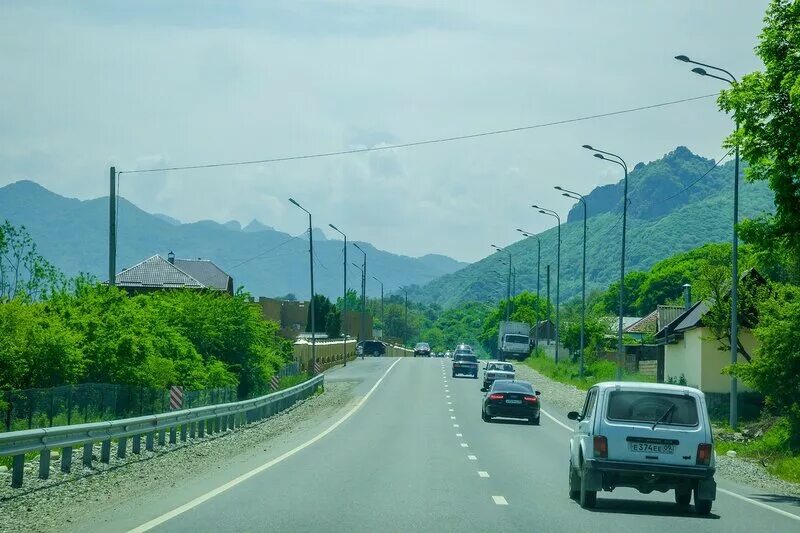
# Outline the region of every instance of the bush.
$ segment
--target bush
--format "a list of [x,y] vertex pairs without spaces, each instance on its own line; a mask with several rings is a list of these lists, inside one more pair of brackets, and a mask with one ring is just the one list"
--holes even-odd
[[[579,363],[561,359],[558,364],[539,349],[535,355],[525,360],[525,364],[553,380],[573,385],[581,389],[586,390],[594,384],[604,381],[612,381],[616,379],[617,364],[612,361],[587,357],[585,361],[584,378],[580,378],[580,370]],[[631,381],[654,381],[654,377],[635,373],[623,372],[622,380]]]

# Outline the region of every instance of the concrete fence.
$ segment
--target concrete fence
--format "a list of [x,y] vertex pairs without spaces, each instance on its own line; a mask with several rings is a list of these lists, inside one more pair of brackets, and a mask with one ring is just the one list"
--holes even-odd
[[[346,341],[340,340],[318,340],[316,343],[316,358],[323,370],[342,363],[344,359],[344,353],[346,353],[348,362],[356,358],[356,348],[357,342],[354,338]],[[299,339],[293,344],[295,360],[300,362],[301,369],[305,371],[309,369],[311,358],[311,343],[305,339]],[[386,347],[386,357],[404,357],[413,356],[413,350],[392,344]],[[347,347],[343,351],[343,344]]]

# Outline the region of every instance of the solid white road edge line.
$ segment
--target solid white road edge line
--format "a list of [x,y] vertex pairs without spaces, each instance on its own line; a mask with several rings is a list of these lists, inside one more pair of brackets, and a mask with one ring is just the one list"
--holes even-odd
[[508,505],[508,503],[506,499],[502,496],[492,496],[493,502],[497,505]]
[[348,419],[365,403],[394,367],[402,359],[398,358],[378,380],[368,392],[351,410],[329,427],[311,439],[264,464],[182,505],[129,531],[129,533],[139,533],[147,531],[203,503],[235,486],[281,462],[315,443],[329,434]]
[[[717,491],[768,510],[800,522],[800,516],[794,514],[764,503],[725,489],[717,487]],[[541,408],[541,413],[545,415],[553,421],[570,432],[574,432],[574,430],[551,415],[542,409]]]

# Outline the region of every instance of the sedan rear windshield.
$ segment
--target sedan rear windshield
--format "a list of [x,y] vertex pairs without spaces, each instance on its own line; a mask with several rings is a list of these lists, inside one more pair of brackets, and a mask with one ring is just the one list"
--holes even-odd
[[424,343],[419,343],[416,345],[416,349],[430,349],[428,344]]
[[382,342],[374,341],[366,341],[363,346],[365,350],[371,351],[378,350],[383,350],[386,348],[385,347]]
[[455,360],[454,358],[455,361],[472,362],[476,363],[478,358],[474,355],[462,354],[464,355],[456,355]]
[[494,371],[514,372],[514,367],[510,364],[497,363],[489,364],[487,370]]
[[492,389],[492,392],[515,392],[517,393],[532,394],[533,392],[532,384],[525,382],[507,381],[503,380],[499,380],[494,382]]
[[661,419],[661,424],[671,425],[694,426],[698,425],[698,411],[695,398],[691,396],[643,391],[612,391],[609,396],[607,416],[608,420],[653,423]]
[[505,336],[506,342],[510,343],[527,344],[530,342],[528,336],[511,334]]

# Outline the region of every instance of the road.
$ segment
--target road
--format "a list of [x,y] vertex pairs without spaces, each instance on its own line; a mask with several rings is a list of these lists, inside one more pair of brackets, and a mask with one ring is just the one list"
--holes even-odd
[[[643,495],[630,489],[618,489],[612,493],[599,493],[597,509],[585,511],[567,497],[567,453],[569,430],[545,415],[539,427],[516,423],[484,423],[480,417],[481,396],[478,380],[451,377],[448,359],[380,359],[361,360],[329,373],[327,380],[359,381],[357,400],[314,430],[297,435],[295,441],[248,466],[248,470],[184,496],[165,496],[158,505],[143,506],[133,502],[105,522],[104,530],[206,531],[217,530],[252,531],[612,531],[762,531],[800,531],[800,508],[795,500],[766,499],[755,490],[720,481],[720,488],[753,499],[745,500],[720,491],[710,518],[676,510],[672,493]],[[569,427],[564,414],[553,411],[542,398],[545,412]],[[771,510],[754,503],[756,496],[767,502]]]

